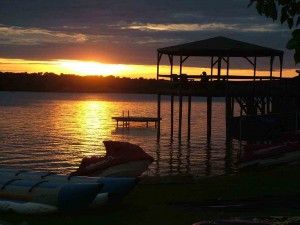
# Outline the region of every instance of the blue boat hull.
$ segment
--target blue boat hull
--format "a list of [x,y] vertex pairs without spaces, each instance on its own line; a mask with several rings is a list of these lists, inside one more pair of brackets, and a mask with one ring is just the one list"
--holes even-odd
[[57,207],[58,211],[69,211],[80,210],[88,207],[93,201],[98,194],[100,189],[101,189],[101,185],[97,184],[98,183],[74,184],[58,183],[46,181],[29,180],[12,178],[5,178],[1,177],[0,180],[0,198],[3,200],[7,200],[38,203],[52,206]]
[[[22,171],[18,170],[0,170],[0,187],[10,180],[14,180],[9,186],[10,190],[12,184],[19,186],[24,186],[24,190],[27,190],[36,184],[38,184],[35,189],[46,190],[48,194],[54,192],[56,193],[55,197],[50,197],[46,200],[43,200],[41,196],[32,196],[26,201],[31,201],[39,203],[48,204],[58,207],[59,212],[64,209],[75,210],[79,207],[87,207],[87,205],[93,206],[93,208],[102,206],[105,204],[114,204],[120,202],[124,196],[128,194],[137,184],[137,178],[120,178],[98,177],[91,177],[69,176],[45,172]],[[76,206],[77,201],[80,201],[82,206]],[[26,193],[21,197],[28,196],[28,193]],[[25,199],[19,198],[16,200],[27,200]],[[10,196],[11,200],[16,196]],[[15,193],[22,193],[19,190]],[[2,197],[0,191],[0,198]]]

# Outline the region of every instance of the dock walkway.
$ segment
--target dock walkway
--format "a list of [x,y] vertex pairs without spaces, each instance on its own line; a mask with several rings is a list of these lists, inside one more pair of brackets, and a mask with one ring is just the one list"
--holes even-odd
[[128,116],[122,116],[118,117],[112,117],[112,119],[116,120],[117,124],[117,128],[119,125],[119,121],[123,122],[123,127],[129,127],[131,121],[132,122],[142,122],[146,123],[146,126],[149,127],[149,122],[154,122],[155,124],[155,128],[157,127],[157,123],[161,120],[161,118],[153,117],[146,117]]

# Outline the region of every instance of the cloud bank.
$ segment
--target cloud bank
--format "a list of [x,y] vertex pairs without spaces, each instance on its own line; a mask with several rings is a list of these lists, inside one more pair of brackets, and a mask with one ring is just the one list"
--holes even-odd
[[19,58],[35,60],[67,59],[74,60],[94,60],[108,63],[129,64],[155,64],[157,48],[219,36],[223,36],[285,51],[285,67],[294,66],[291,52],[284,48],[290,37],[290,31],[285,26],[258,15],[254,7],[247,8],[248,1],[242,0],[233,0],[229,1],[219,0],[204,1],[194,0],[177,1],[171,0],[109,0],[63,0],[28,0],[24,1],[14,0],[2,0],[0,4],[0,58]]

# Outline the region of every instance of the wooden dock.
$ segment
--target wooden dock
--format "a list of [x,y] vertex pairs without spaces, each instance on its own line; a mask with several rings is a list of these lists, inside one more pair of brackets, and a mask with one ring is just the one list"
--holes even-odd
[[121,116],[119,117],[112,117],[112,119],[116,120],[117,124],[117,127],[119,127],[119,121],[122,122],[122,126],[125,127],[129,127],[131,121],[132,122],[139,122],[146,123],[146,127],[149,127],[149,122],[154,122],[155,126],[155,128],[157,127],[157,123],[161,120],[161,118],[153,117],[146,117],[128,116]]

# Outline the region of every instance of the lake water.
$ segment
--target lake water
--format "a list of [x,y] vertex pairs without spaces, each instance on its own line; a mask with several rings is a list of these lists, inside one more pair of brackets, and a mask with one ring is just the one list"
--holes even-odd
[[19,92],[0,92],[0,143],[1,147],[0,162],[1,168],[6,168],[34,170],[44,170],[61,173],[69,173],[76,170],[83,157],[106,154],[102,141],[106,140],[127,141],[139,145],[149,154],[155,158],[148,171],[147,175],[184,175],[188,174],[196,176],[218,175],[227,172],[234,172],[236,155],[238,148],[237,142],[226,148],[225,127],[225,104],[223,98],[213,98],[212,137],[209,146],[206,140],[206,98],[192,97],[191,132],[191,139],[187,141],[187,99],[184,97],[183,110],[182,135],[181,141],[178,140],[178,100],[175,96],[174,119],[174,136],[171,140],[170,127],[170,96],[162,96],[161,109],[161,138],[157,141],[157,131],[152,123],[147,129],[145,124],[137,123],[131,123],[130,128],[116,127],[116,122],[110,117],[115,116],[121,116],[123,111],[127,114],[127,110],[133,116],[142,116],[157,117],[157,95],[131,94],[74,93],[41,93]]

